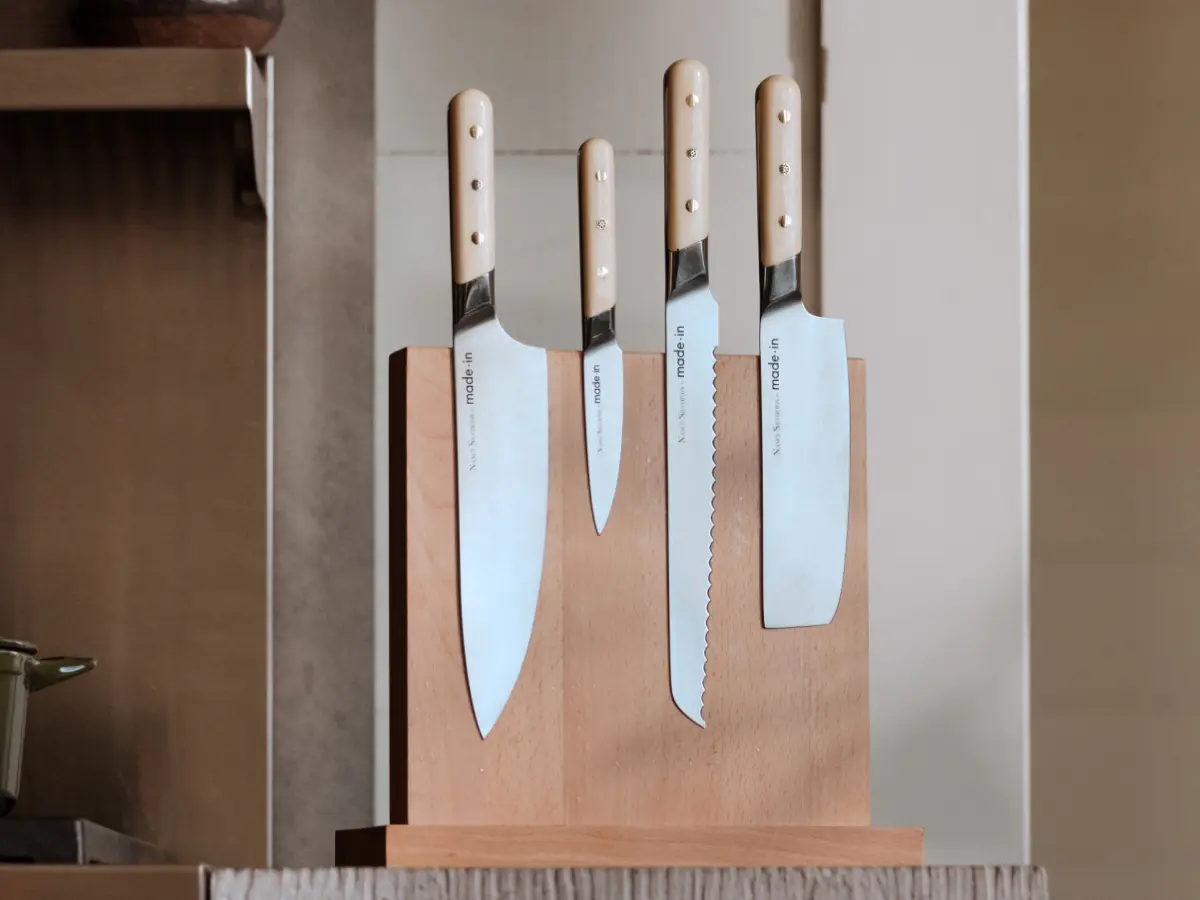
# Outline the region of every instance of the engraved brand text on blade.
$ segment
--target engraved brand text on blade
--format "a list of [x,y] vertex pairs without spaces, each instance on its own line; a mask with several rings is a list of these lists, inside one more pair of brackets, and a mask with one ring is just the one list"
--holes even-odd
[[604,453],[604,440],[602,394],[602,384],[600,375],[601,367],[594,363],[592,382],[592,403],[596,406],[595,415],[596,419],[594,433],[596,442],[595,449],[597,453]]
[[782,449],[782,417],[781,413],[782,399],[780,395],[780,374],[781,362],[778,353],[780,347],[778,338],[772,338],[769,344],[772,354],[768,362],[771,373],[771,390],[776,393],[773,399],[773,420],[772,435],[773,439],[772,456],[780,456]]
[[474,371],[472,367],[473,361],[473,354],[469,352],[464,354],[462,361],[464,368],[461,378],[464,383],[464,389],[465,403],[468,405],[474,405],[475,386]]
[[[464,404],[468,407],[475,407],[476,372],[473,367],[474,361],[473,353],[467,351],[462,358],[462,375]],[[477,442],[476,411],[472,408],[468,410],[468,438],[467,442],[468,456],[468,471],[476,471],[478,462]]]
[[687,437],[686,402],[686,384],[685,380],[686,360],[686,347],[684,341],[686,335],[684,325],[678,325],[675,330],[677,341],[675,350],[676,360],[676,376],[679,381],[678,393],[679,397],[679,403],[678,422],[679,426],[677,442],[681,444],[686,443]]

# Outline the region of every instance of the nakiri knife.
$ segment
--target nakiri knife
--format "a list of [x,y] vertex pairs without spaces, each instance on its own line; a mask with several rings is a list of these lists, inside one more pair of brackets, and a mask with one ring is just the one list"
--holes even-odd
[[762,581],[764,626],[770,628],[824,625],[833,620],[843,583],[849,507],[850,403],[844,322],[812,315],[805,306],[800,283],[802,242],[801,92],[795,80],[778,74],[762,81],[756,92],[759,239],[761,282],[760,313],[760,388],[762,425]]
[[583,336],[583,387],[588,475],[594,526],[598,534],[602,533],[610,513],[617,486],[622,444],[624,403],[623,358],[615,333],[616,267],[615,216],[615,160],[612,145],[604,139],[592,138],[582,144],[578,153],[578,175],[581,265],[581,287],[584,323]]
[[546,351],[520,343],[508,335],[497,318],[494,300],[495,232],[493,138],[493,110],[489,97],[476,89],[455,94],[448,108],[454,327],[453,352],[455,399],[459,583],[463,647],[471,701],[481,737],[486,738],[501,714],[519,676],[532,633],[541,580],[547,520],[548,482],[548,368]]
[[667,479],[668,577],[670,677],[673,700],[685,715],[703,727],[708,608],[711,576],[714,480],[715,394],[715,353],[718,341],[718,305],[710,289],[708,269],[710,91],[708,72],[700,62],[680,59],[669,67],[664,78],[667,282],[665,392]]

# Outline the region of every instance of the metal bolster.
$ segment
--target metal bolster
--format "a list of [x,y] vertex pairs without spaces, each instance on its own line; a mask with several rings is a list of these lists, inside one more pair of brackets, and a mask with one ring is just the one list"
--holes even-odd
[[583,348],[586,349],[616,340],[615,317],[615,307],[585,319],[583,331]]
[[798,255],[773,266],[760,266],[760,315],[769,309],[802,302],[802,295],[800,281],[800,256]]
[[457,330],[486,321],[495,317],[494,296],[494,270],[465,284],[454,283],[453,288],[453,328]]
[[707,237],[700,241],[676,251],[668,251],[668,298],[706,286],[709,281],[707,261]]

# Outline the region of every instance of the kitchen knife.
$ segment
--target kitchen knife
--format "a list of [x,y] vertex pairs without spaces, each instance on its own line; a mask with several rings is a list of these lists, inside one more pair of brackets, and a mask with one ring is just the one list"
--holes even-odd
[[706,660],[714,488],[715,352],[718,340],[718,307],[709,285],[708,267],[710,90],[707,68],[693,60],[680,60],[669,66],[664,79],[667,272],[665,398],[666,422],[669,637],[671,691],[679,709],[701,727]]
[[583,345],[583,396],[589,485],[594,525],[598,534],[602,533],[608,518],[617,486],[623,432],[623,358],[615,333],[616,266],[615,237],[615,173],[613,148],[607,140],[593,138],[582,143],[578,155],[578,175],[581,261],[581,287],[584,322]]
[[800,286],[802,239],[801,93],[794,79],[776,75],[763,80],[756,92],[759,239],[761,282],[760,317],[760,382],[762,445],[762,581],[764,626],[774,628],[829,624],[837,610],[843,581],[849,506],[849,390],[846,345],[843,321],[813,315],[806,309]]
[[452,97],[448,110],[454,327],[453,349],[455,394],[459,583],[463,646],[471,701],[480,733],[485,739],[498,719],[517,681],[532,633],[541,580],[547,517],[548,483],[548,372],[546,351],[519,343],[507,334],[497,318],[494,300],[495,226],[492,104],[479,90],[467,90]]

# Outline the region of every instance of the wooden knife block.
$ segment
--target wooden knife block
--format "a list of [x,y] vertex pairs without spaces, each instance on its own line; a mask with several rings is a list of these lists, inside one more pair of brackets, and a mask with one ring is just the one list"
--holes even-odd
[[[537,834],[598,836],[606,826],[644,845],[648,834],[673,834],[705,860],[727,829],[750,828],[747,846],[783,865],[764,829],[776,828],[784,845],[811,825],[867,842],[841,851],[869,865],[871,840],[894,840],[888,829],[870,829],[866,474],[864,363],[851,359],[851,504],[846,572],[839,610],[829,626],[767,631],[761,625],[759,403],[757,356],[717,357],[716,485],[705,716],[708,728],[697,727],[677,710],[670,695],[668,659],[663,355],[626,354],[624,439],[618,488],[606,530],[597,537],[591,517],[584,442],[580,352],[550,352],[550,482],[544,572],[532,641],[515,691],[486,742],[478,734],[470,703],[460,637],[457,582],[452,364],[448,348],[421,348],[397,352],[390,360],[391,752],[392,822],[408,825],[407,839],[356,832],[339,834],[339,861],[436,864],[438,856],[394,849],[446,841],[444,826],[462,826],[461,841],[489,848],[488,864],[505,855],[492,830],[464,826],[525,826],[516,856],[542,864]],[[919,864],[921,832],[906,830],[902,849],[878,859],[879,864]],[[571,859],[626,859],[603,852]],[[842,856],[807,855],[825,865]]]

